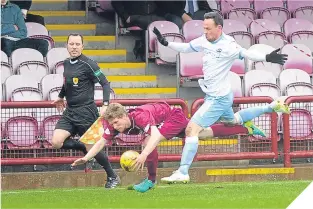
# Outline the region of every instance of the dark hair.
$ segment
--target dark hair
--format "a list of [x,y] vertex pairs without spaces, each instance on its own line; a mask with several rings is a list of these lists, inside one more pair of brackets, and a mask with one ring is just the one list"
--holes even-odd
[[210,13],[205,13],[204,18],[205,19],[213,19],[216,25],[221,25],[223,28],[223,19],[221,15],[217,12],[208,12]]
[[72,33],[68,35],[67,40],[67,44],[68,42],[70,37],[73,36],[80,36],[80,37],[83,45],[83,36],[79,34],[75,33]]

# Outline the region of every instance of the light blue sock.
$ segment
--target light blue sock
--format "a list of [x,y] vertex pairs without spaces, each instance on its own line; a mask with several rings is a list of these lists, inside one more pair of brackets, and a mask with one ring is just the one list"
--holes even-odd
[[266,105],[264,106],[252,107],[240,110],[238,113],[240,116],[242,120],[241,122],[244,123],[253,119],[265,113],[269,113],[273,112],[273,109],[269,106],[271,105]]
[[189,169],[197,152],[198,146],[198,137],[186,137],[185,144],[183,149],[181,161],[179,171],[183,174],[185,175],[188,174]]

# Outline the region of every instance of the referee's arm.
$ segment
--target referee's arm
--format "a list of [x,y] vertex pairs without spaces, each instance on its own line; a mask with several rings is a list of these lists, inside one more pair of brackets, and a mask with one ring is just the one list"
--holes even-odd
[[110,98],[110,91],[111,91],[110,87],[110,83],[107,79],[105,75],[104,75],[102,71],[99,67],[95,62],[89,62],[91,70],[90,72],[90,76],[95,84],[99,82],[103,89],[103,103],[107,105],[108,105]]

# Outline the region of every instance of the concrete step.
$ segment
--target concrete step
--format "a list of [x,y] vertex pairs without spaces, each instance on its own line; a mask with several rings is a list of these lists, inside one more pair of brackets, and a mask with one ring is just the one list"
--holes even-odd
[[67,11],[68,9],[68,0],[33,0],[32,3],[31,9],[29,10],[34,11],[36,10],[41,11]]
[[47,24],[46,27],[48,30],[51,36],[67,36],[71,33],[77,33],[86,36],[95,36],[96,32],[96,25],[94,24]]
[[105,75],[145,75],[146,64],[144,63],[130,63],[126,62],[128,63],[99,63],[99,65]]
[[44,17],[45,19],[45,23],[48,24],[82,24],[86,22],[85,13],[85,11],[48,11],[39,10],[35,11],[31,11],[28,13],[40,15]]
[[83,51],[83,54],[89,57],[95,61],[99,63],[102,62],[125,62],[126,60],[126,50],[121,49],[117,50],[88,50],[88,49]]
[[107,78],[111,83],[111,88],[153,88],[157,87],[157,76],[153,75],[144,76],[144,75],[131,76],[127,75],[129,76],[107,76]]
[[175,98],[176,92],[176,88],[113,88],[114,91],[117,97],[117,99],[142,99],[147,98],[145,99],[160,98]]
[[[87,49],[115,49],[115,36],[84,36],[84,48]],[[52,37],[54,40],[57,48],[58,47],[64,47],[64,44],[65,46],[67,40],[67,36],[54,36]]]

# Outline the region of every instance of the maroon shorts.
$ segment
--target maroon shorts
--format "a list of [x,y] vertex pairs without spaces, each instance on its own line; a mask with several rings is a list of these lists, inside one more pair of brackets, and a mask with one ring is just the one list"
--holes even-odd
[[189,120],[180,108],[174,108],[171,112],[169,116],[158,128],[160,132],[166,139],[170,140],[171,138],[179,136],[184,135],[185,130],[188,124]]

